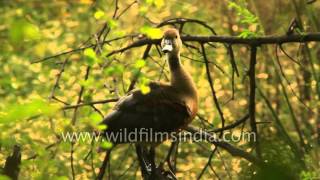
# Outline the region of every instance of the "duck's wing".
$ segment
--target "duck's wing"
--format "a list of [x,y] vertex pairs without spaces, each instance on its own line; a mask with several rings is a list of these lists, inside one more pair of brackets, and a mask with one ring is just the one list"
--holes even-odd
[[135,90],[119,100],[114,109],[104,120],[103,123],[107,125],[106,133],[117,133],[126,131],[127,133],[139,131],[143,130],[155,132],[171,132],[176,131],[184,126],[188,120],[191,116],[190,111],[184,102],[181,102],[177,99],[175,99],[173,90],[168,85],[156,83],[150,83],[150,92],[146,94],[142,94],[141,90]]

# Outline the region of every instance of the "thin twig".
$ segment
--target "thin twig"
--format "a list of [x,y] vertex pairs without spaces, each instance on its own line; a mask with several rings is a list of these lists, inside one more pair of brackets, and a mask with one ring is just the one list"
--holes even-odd
[[239,73],[235,60],[233,49],[231,44],[230,44],[226,47],[228,47],[227,50],[228,48],[228,52],[230,56],[230,60],[232,67],[232,69],[236,72],[237,76],[238,77],[239,77]]
[[139,1],[136,0],[131,3],[121,12],[119,14],[115,19],[118,19],[127,11],[135,4]]
[[249,114],[247,114],[241,118],[238,120],[237,120],[233,123],[222,128],[218,128],[207,132],[215,132],[213,133],[221,132],[225,130],[233,129],[234,128],[240,125],[245,122],[247,122],[245,121],[249,118]]
[[213,151],[211,153],[206,164],[200,173],[197,178],[197,180],[200,180],[204,173],[211,163],[213,156],[217,149],[217,146],[215,146]]
[[[275,53],[276,55],[276,61],[279,67],[280,71],[280,72],[282,76],[286,82],[288,84],[289,88],[294,96],[298,99],[301,104],[309,110],[312,111],[310,107],[306,104],[305,103],[300,96],[297,95],[297,94],[291,86],[291,83],[286,76],[283,70],[282,66],[280,62],[280,59],[278,53],[278,46],[276,45]],[[301,65],[300,67],[302,67]]]
[[303,157],[302,153],[300,149],[294,142],[287,132],[281,121],[276,112],[273,108],[270,101],[269,100],[262,91],[259,87],[257,89],[260,95],[264,101],[270,111],[273,118],[275,120],[276,126],[275,126],[277,129],[285,139],[286,140],[285,142],[289,145],[292,150],[294,154],[296,159],[302,164],[304,164],[303,158],[301,157]]
[[112,18],[115,19],[118,11],[119,9],[119,4],[118,0],[115,0],[115,8]]
[[[206,71],[207,75],[207,79],[209,83],[213,98],[213,100],[218,111],[219,115],[221,119],[222,124],[222,128],[224,128],[225,124],[225,119],[222,111],[217,98],[213,83],[210,73],[210,72],[209,66],[206,54],[205,48],[203,44],[201,44],[201,48],[203,56],[205,63]],[[222,131],[221,134],[222,136]]]
[[69,105],[65,106],[62,108],[61,108],[62,110],[73,109],[79,107],[85,106],[89,106],[97,104],[103,104],[112,102],[116,102],[120,99],[116,98],[112,98],[114,99],[109,99],[96,101],[88,102],[81,103],[74,105]]

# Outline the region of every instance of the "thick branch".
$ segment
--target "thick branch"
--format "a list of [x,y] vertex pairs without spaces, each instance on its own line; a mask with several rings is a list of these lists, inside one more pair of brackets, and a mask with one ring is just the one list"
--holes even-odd
[[[292,42],[301,42],[320,41],[320,33],[318,32],[316,33],[308,33],[301,35],[296,34],[294,35],[286,36],[288,35],[278,36],[265,36],[252,38],[248,38],[246,39],[241,37],[235,36],[219,36],[215,35],[211,36],[195,36],[189,35],[183,36],[181,37],[182,41],[187,42],[197,42],[201,43],[216,42],[220,43],[239,44],[244,44],[253,45],[257,46],[265,44],[280,44]],[[140,40],[136,41],[129,45],[123,48],[111,52],[106,56],[109,56],[113,55],[117,53],[121,53],[129,49],[151,44],[160,44],[161,39],[153,39],[145,38]]]
[[[292,42],[303,42],[320,41],[320,32],[315,33],[306,33],[303,35],[293,35],[287,36],[289,35],[277,36],[267,36],[252,38],[247,39],[236,36],[220,36],[216,35],[210,36],[202,36],[182,35],[181,39],[184,42],[194,42],[205,43],[214,42],[218,43],[241,44],[255,45],[270,44],[280,44]],[[122,53],[130,49],[147,45],[155,44],[156,45],[160,44],[161,39],[154,39],[144,38],[134,42],[127,46],[117,50],[115,50],[106,55],[107,57],[111,56],[115,54]],[[33,63],[37,63],[42,62],[64,55],[81,51],[87,48],[96,46],[96,44],[92,44],[82,48],[75,49],[51,56],[32,62]],[[125,38],[130,36],[125,36],[102,42],[101,44],[105,44],[117,40]]]
[[263,162],[261,162],[261,160],[252,155],[247,152],[237,148],[226,142],[220,139],[215,138],[213,135],[205,131],[201,130],[202,131],[195,129],[197,128],[191,127],[190,126],[186,128],[186,130],[194,134],[197,133],[199,136],[200,134],[202,138],[204,138],[209,142],[217,146],[222,148],[227,151],[233,156],[241,157],[259,166],[263,164]]
[[318,32],[316,33],[307,33],[303,35],[298,35],[298,34],[287,36],[288,35],[278,36],[266,36],[251,38],[243,38],[236,36],[183,36],[182,39],[184,41],[196,41],[201,43],[214,42],[227,43],[236,44],[240,44],[257,45],[255,46],[266,44],[280,44],[292,42],[303,42],[316,41],[320,41],[320,33]]

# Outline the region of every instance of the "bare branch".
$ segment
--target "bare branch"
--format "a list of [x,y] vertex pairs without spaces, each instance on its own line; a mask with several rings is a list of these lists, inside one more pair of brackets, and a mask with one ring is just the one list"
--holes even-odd
[[250,63],[249,72],[248,72],[250,83],[249,102],[249,112],[250,124],[252,132],[254,132],[255,136],[256,136],[256,140],[255,144],[256,152],[259,158],[261,158],[261,154],[260,145],[259,136],[256,124],[256,118],[255,114],[256,110],[255,103],[256,92],[255,94],[256,87],[255,74],[255,70],[257,51],[257,47],[255,46],[251,46]]
[[[293,42],[303,42],[320,41],[320,33],[306,33],[302,35],[293,34],[289,36],[285,35],[281,36],[265,36],[253,38],[246,39],[241,37],[235,36],[220,36],[216,35],[210,36],[204,36],[182,35],[181,37],[182,41],[187,42],[209,43],[210,42],[222,43],[237,44],[242,44],[253,45],[253,44],[257,46],[265,44],[281,44]],[[156,45],[160,44],[161,39],[154,39],[144,38],[134,42],[127,46],[117,50],[111,52],[106,56],[108,57],[118,53],[122,53],[130,49],[152,44]],[[50,59],[58,57],[66,54],[78,52],[83,50],[87,48],[94,47],[97,45],[93,44],[82,48],[74,49],[69,51],[63,52],[59,54],[43,58],[44,59],[37,60],[31,63],[37,63],[46,61]],[[126,38],[129,36],[121,37],[106,41],[101,44],[109,43],[116,40]]]
[[116,102],[120,99],[116,98],[113,98],[115,99],[109,99],[96,101],[90,102],[81,103],[74,105],[68,105],[63,107],[62,110],[73,109],[79,107],[86,106],[90,106],[96,104],[103,104],[111,102]]
[[[281,36],[266,36],[251,38],[244,38],[236,36],[219,36],[215,35],[211,36],[198,36],[186,35],[181,37],[182,41],[187,42],[194,42],[203,43],[214,42],[221,43],[238,44],[242,44],[253,45],[257,46],[265,44],[282,44],[292,42],[301,42],[320,41],[320,33],[305,33],[307,34],[299,35],[293,35],[289,36],[285,35]],[[129,45],[123,48],[111,52],[106,56],[108,57],[115,54],[120,53],[122,53],[132,48],[140,47],[146,45],[154,44],[156,45],[160,44],[161,39],[153,39],[146,38],[136,41]]]
[[246,114],[246,115],[238,120],[237,120],[233,123],[222,128],[218,128],[211,131],[208,132],[215,132],[213,133],[221,132],[225,130],[228,130],[236,127],[243,123],[249,118],[249,114]]
[[241,157],[255,164],[260,166],[263,165],[263,162],[259,159],[243,150],[237,148],[228,143],[223,141],[223,140],[215,138],[213,135],[205,131],[201,130],[201,131],[196,129],[196,128],[190,126],[186,128],[186,130],[194,134],[196,133],[200,135],[201,135],[201,137],[206,139],[209,142],[227,151],[232,155],[237,157]]
[[221,119],[222,124],[222,128],[224,128],[225,123],[225,119],[221,108],[219,104],[219,102],[217,98],[213,83],[210,72],[208,61],[206,54],[205,48],[203,44],[201,44],[201,48],[203,56],[205,62],[207,77],[211,90],[213,98],[213,100],[218,111],[219,115]]

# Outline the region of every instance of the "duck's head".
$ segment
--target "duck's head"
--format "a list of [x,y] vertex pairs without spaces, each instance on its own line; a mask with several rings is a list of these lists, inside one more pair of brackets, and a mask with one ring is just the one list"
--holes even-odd
[[179,54],[181,46],[182,46],[182,42],[180,38],[179,32],[175,29],[169,29],[164,32],[164,33],[161,44],[162,50],[162,52],[170,54]]

